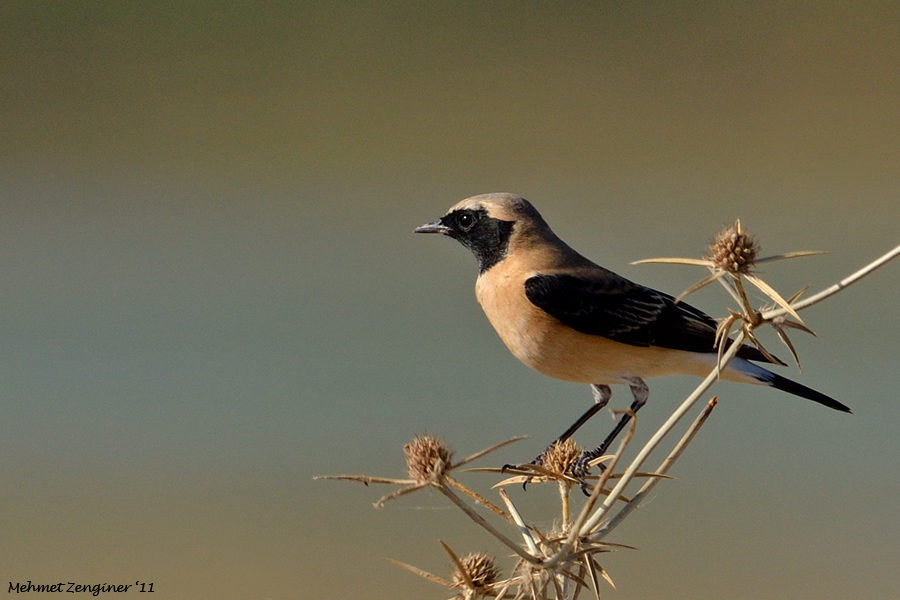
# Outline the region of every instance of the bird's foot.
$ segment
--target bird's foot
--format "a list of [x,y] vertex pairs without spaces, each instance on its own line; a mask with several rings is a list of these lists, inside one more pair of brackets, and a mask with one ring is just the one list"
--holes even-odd
[[[590,462],[599,456],[596,450],[583,450],[572,466],[571,469],[572,476],[578,479],[582,491],[586,496],[590,496],[592,491],[586,478],[589,473],[590,467]],[[605,465],[599,464],[598,467],[602,472],[605,468]]]
[[[535,465],[542,466],[546,454],[546,450],[542,452],[534,459],[525,465],[505,464],[501,468],[501,473],[503,473],[510,469],[517,469],[521,470],[526,469],[528,465]],[[533,477],[527,476],[523,482],[523,490],[527,491],[527,485],[532,481]]]

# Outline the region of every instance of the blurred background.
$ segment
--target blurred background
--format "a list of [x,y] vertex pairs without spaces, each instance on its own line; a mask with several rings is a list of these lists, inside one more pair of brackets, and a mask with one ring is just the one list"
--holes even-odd
[[[828,255],[766,265],[761,275],[787,296],[806,285],[822,289],[896,245],[900,210],[900,7],[897,3],[525,2],[271,2],[111,3],[4,2],[0,10],[0,532],[0,582],[153,583],[158,598],[238,599],[448,597],[449,592],[380,560],[394,557],[446,577],[450,568],[437,539],[463,552],[509,553],[427,491],[374,510],[371,504],[391,488],[311,480],[316,474],[345,473],[404,476],[401,446],[419,432],[441,435],[463,456],[515,434],[532,436],[482,461],[483,466],[529,460],[589,405],[588,387],[549,380],[519,364],[502,346],[474,300],[475,259],[452,240],[411,234],[465,196],[492,191],[514,191],[532,200],[560,236],[590,258],[632,279],[677,294],[704,274],[692,267],[628,264],[652,256],[700,256],[717,230],[739,217],[768,253],[822,248]],[[900,264],[893,264],[802,316],[819,337],[794,335],[804,368],[779,371],[851,405],[849,416],[768,389],[722,383],[714,416],[654,495],[610,540],[638,547],[602,557],[616,585],[604,598],[893,599],[900,597],[900,484],[896,298]],[[651,398],[637,425],[644,440],[697,382],[679,377],[651,381]],[[547,526],[554,516],[556,489],[510,490],[535,521]],[[714,316],[726,316],[730,298],[711,286],[691,301]],[[606,414],[583,431],[578,441],[595,443],[613,422]],[[612,404],[628,404],[628,390],[616,389]],[[482,490],[493,481],[488,475],[468,476]]]

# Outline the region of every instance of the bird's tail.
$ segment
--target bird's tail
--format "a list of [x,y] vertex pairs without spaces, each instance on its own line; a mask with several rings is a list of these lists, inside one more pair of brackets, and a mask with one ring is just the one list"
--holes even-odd
[[815,402],[839,411],[850,413],[850,408],[838,401],[822,393],[794,381],[778,375],[759,366],[742,359],[735,359],[729,366],[748,375],[760,383]]
[[766,376],[763,380],[769,385],[778,389],[816,402],[833,409],[849,413],[851,412],[850,408],[838,401],[822,393],[791,380],[771,372],[767,372]]

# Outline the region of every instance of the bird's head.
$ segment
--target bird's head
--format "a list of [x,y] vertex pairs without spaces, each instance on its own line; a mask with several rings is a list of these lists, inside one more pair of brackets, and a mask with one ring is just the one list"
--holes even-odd
[[508,193],[491,193],[468,198],[451,207],[445,215],[439,219],[415,228],[415,233],[439,233],[456,239],[473,253],[479,262],[479,268],[482,273],[501,261],[508,253],[511,240],[524,238],[549,229],[538,211],[524,198]]

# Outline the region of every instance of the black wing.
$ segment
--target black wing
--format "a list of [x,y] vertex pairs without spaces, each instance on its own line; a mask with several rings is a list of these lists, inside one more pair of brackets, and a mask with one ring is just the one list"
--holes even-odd
[[[603,268],[579,275],[559,274],[533,276],[525,282],[525,294],[532,303],[568,326],[585,334],[602,336],[618,342],[636,346],[656,346],[694,352],[715,352],[716,321],[701,311],[684,302],[675,303],[674,297],[631,282]],[[770,362],[754,348],[744,346],[738,354],[745,358]]]

